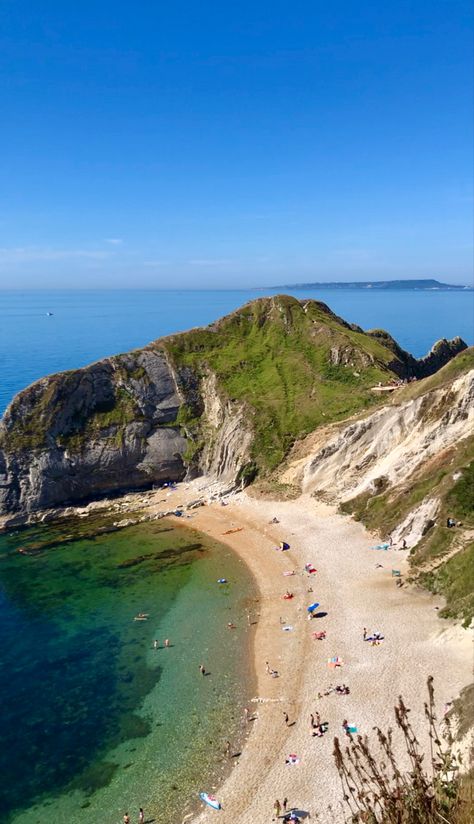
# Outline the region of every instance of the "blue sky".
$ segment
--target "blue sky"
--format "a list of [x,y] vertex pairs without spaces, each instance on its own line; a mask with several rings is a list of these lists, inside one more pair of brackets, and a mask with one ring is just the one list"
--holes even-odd
[[62,0],[2,0],[0,7],[0,284],[5,287],[169,287],[256,286],[302,281],[435,276],[450,282],[469,282],[472,276],[472,20],[471,3],[463,0],[399,0],[395,3],[257,0],[228,3],[209,0],[69,3]]

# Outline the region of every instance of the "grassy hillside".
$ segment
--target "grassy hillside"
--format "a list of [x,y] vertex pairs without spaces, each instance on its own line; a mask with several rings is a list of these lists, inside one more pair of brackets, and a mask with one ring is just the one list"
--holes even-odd
[[255,433],[253,458],[259,470],[271,470],[279,464],[295,439],[309,433],[322,423],[342,419],[381,401],[369,390],[372,386],[393,376],[394,353],[378,340],[347,324],[335,315],[323,304],[313,301],[300,302],[288,295],[254,301],[231,315],[208,327],[169,337],[158,345],[164,346],[178,368],[189,367],[203,376],[209,368],[217,374],[220,388],[227,397],[246,403],[250,421]]

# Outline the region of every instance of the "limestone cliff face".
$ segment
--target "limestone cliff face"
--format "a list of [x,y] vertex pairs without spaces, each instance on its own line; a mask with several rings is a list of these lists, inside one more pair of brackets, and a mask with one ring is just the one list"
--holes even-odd
[[[385,523],[390,522],[398,506],[401,520],[391,527],[393,540],[405,540],[408,547],[414,547],[432,525],[440,507],[437,473],[449,464],[456,451],[469,450],[474,430],[474,368],[457,378],[405,402],[390,404],[357,420],[323,429],[309,437],[306,444],[301,444],[294,460],[290,461],[281,479],[287,482],[300,484],[303,490],[332,503],[348,505],[347,511],[356,511],[367,502],[378,498]],[[415,497],[411,506],[410,492],[418,485],[421,491],[426,488],[425,497]]]
[[431,458],[471,435],[474,421],[474,369],[450,384],[400,405],[389,405],[361,419],[338,428],[332,434],[327,433],[321,448],[317,448],[299,468],[303,491],[317,492],[334,501],[343,502],[369,491],[373,493],[400,484]]
[[0,425],[0,515],[16,513],[25,514],[124,490],[144,488],[165,481],[181,480],[188,474],[205,473],[230,487],[237,482],[240,470],[248,463],[251,435],[242,406],[220,396],[215,376],[210,372],[203,379],[188,369],[176,369],[163,349],[151,346],[125,355],[108,358],[81,369],[44,378],[20,393],[9,406]]
[[139,488],[164,479],[182,479],[186,473],[183,457],[187,444],[178,427],[173,425],[182,402],[172,371],[162,351],[142,351],[104,360],[81,369],[40,380],[18,395],[6,411],[0,431],[0,512],[29,512],[126,488]]
[[204,433],[205,440],[200,462],[200,469],[206,476],[219,478],[223,483],[232,485],[238,479],[240,471],[251,461],[252,430],[250,425],[252,414],[250,409],[246,409],[245,405],[234,402],[221,396],[215,375],[211,372],[203,381],[201,386],[204,409],[205,428]]

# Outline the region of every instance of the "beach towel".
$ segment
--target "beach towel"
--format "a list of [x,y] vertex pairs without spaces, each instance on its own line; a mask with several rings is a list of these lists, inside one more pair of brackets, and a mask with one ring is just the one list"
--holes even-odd
[[390,544],[386,543],[382,544],[381,544],[370,547],[370,549],[375,550],[387,550],[390,548]]
[[300,758],[295,754],[290,754],[287,758],[285,763],[292,765],[298,764],[300,762]]
[[327,663],[329,668],[334,668],[342,666],[344,663],[342,659],[338,656],[334,656],[334,657],[328,659]]
[[311,613],[320,606],[320,604],[316,602],[307,607],[307,611],[310,613]]
[[286,632],[293,631],[293,627],[294,626],[288,625],[282,627],[282,630]]

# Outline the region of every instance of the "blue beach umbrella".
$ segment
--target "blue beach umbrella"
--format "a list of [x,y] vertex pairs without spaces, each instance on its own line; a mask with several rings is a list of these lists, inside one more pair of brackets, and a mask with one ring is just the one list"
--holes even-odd
[[307,607],[307,611],[310,612],[312,612],[320,606],[320,604],[316,602],[311,605]]

